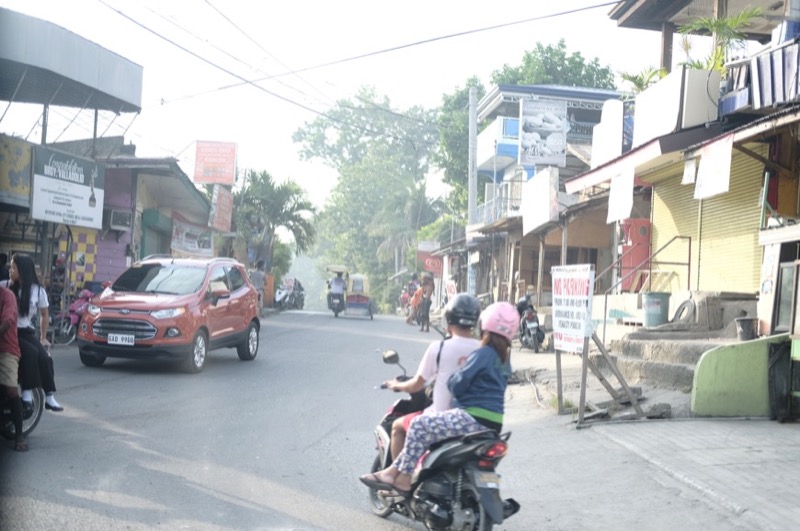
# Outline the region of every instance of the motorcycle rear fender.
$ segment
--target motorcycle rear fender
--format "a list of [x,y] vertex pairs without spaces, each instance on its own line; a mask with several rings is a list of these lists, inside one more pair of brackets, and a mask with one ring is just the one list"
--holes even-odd
[[503,501],[500,496],[499,488],[487,488],[478,486],[477,474],[481,472],[473,467],[465,468],[465,473],[469,479],[476,488],[482,505],[492,521],[496,524],[502,524],[504,517],[504,506]]

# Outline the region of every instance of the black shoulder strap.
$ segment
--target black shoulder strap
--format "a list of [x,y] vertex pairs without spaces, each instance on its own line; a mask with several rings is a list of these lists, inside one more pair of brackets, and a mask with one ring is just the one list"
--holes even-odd
[[440,342],[440,346],[437,354],[436,363],[437,372],[438,374],[438,369],[440,362],[441,353],[443,348],[443,345],[445,340],[444,339]]

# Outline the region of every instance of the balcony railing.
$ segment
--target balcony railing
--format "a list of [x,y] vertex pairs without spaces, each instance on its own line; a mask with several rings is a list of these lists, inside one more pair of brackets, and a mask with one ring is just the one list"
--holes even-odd
[[503,219],[520,215],[520,211],[523,179],[515,179],[513,180],[504,182],[495,188],[495,197],[487,198],[486,202],[478,206],[477,211],[477,222],[483,224],[489,224],[500,219]]

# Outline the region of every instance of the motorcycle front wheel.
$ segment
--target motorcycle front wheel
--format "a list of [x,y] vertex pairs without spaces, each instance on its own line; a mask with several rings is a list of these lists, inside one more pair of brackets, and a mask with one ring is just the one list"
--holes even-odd
[[[377,489],[369,488],[369,499],[372,512],[378,516],[384,518],[388,517],[392,512],[391,506],[386,503],[384,499],[379,496]],[[380,455],[377,455],[374,460],[370,471],[373,473],[383,469],[382,465]]]

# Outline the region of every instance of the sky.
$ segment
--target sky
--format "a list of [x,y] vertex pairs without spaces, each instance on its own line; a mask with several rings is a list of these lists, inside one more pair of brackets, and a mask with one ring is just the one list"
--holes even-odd
[[[488,87],[491,74],[505,65],[519,66],[526,51],[564,39],[568,53],[579,52],[588,60],[596,58],[615,72],[635,73],[659,64],[659,33],[619,28],[608,16],[613,4],[599,0],[560,0],[556,2],[509,0],[497,3],[473,0],[408,0],[398,3],[357,0],[295,0],[291,2],[231,0],[0,0],[0,6],[59,25],[143,67],[142,111],[139,115],[102,113],[98,131],[104,136],[124,135],[127,142],[136,144],[138,157],[176,157],[185,173],[193,175],[196,140],[237,143],[239,169],[266,170],[280,181],[289,177],[301,185],[315,204],[322,206],[336,179],[335,173],[318,161],[301,161],[292,134],[343,99],[351,99],[361,86],[372,86],[378,94],[387,96],[397,111],[420,105],[432,109],[440,104],[442,96],[464,86],[467,79],[475,75]],[[91,138],[93,111],[51,110],[48,142]],[[0,125],[0,131],[40,142],[40,107],[13,103]]]

